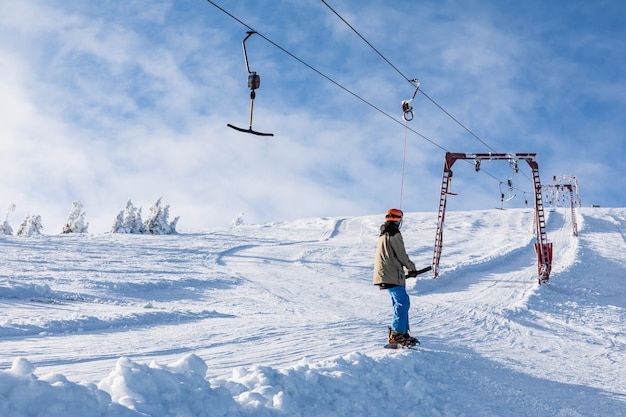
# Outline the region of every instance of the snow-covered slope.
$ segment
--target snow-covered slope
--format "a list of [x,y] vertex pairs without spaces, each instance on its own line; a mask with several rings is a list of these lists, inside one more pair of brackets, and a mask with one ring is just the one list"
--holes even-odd
[[[439,280],[426,275],[410,282],[412,333],[423,341],[419,350],[387,351],[382,348],[391,311],[388,295],[371,285],[372,262],[381,216],[306,219],[284,223],[249,225],[168,236],[133,235],[0,236],[0,416],[283,416],[366,415],[445,416],[624,416],[626,407],[626,209],[584,208],[577,211],[579,237],[573,236],[569,209],[548,213],[548,239],[554,243],[553,271],[548,286],[536,283],[537,263],[533,247],[533,213],[530,209],[447,212]],[[409,255],[419,267],[431,264],[436,221],[435,213],[408,213],[404,219],[403,234]]]

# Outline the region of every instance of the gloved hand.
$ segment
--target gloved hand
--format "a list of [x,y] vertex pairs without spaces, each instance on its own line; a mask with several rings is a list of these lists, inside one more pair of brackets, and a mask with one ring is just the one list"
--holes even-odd
[[417,276],[418,274],[418,272],[416,271],[408,271],[407,275],[406,273],[406,278],[412,278]]

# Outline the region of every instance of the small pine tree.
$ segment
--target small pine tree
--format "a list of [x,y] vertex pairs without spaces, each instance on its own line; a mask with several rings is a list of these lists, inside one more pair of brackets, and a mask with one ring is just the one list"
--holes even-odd
[[63,228],[62,233],[87,233],[89,223],[85,223],[85,216],[86,214],[81,203],[78,201],[73,202],[73,207]]
[[17,232],[17,236],[30,237],[36,235],[40,235],[43,228],[41,220],[41,216],[37,215],[28,215],[24,221],[21,225]]
[[144,223],[143,223],[141,215],[141,208],[138,209],[134,207],[131,200],[129,199],[126,204],[125,208],[121,211],[118,214],[112,228],[112,233],[119,233],[142,234],[146,232]]
[[9,224],[8,221],[5,220],[1,226],[0,224],[0,232],[5,235],[11,235],[13,234],[13,230]]
[[117,215],[111,230],[112,233],[127,233],[123,229],[124,215],[124,211],[122,210]]
[[244,220],[243,218],[244,214],[243,212],[238,216],[232,220],[232,226],[236,227],[244,224]]
[[162,197],[160,197],[150,209],[148,218],[145,222],[145,229],[147,233],[154,234],[176,234],[176,225],[179,219],[177,216],[171,223],[168,223],[169,211],[169,205],[163,207],[161,203]]
[[11,204],[8,208],[6,217],[4,222],[0,227],[0,232],[5,235],[11,235],[13,234],[13,230],[8,221],[9,214],[13,212],[15,210],[16,206],[15,204]]

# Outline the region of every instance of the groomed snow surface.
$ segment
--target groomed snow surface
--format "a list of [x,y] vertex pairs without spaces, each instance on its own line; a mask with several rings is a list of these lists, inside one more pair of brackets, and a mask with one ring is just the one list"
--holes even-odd
[[[417,350],[383,350],[391,314],[389,295],[371,285],[373,258],[382,216],[313,219],[262,225],[249,225],[164,236],[103,234],[42,235],[30,237],[0,236],[0,417],[112,416],[533,416],[625,416],[626,406],[626,208],[584,208],[577,210],[578,237],[573,236],[571,210],[560,208],[547,214],[548,239],[555,245],[550,284],[538,286],[532,209],[447,212],[439,279],[432,279],[432,272],[409,281],[412,331],[423,343]],[[402,231],[409,254],[419,267],[431,264],[437,213],[407,213]]]

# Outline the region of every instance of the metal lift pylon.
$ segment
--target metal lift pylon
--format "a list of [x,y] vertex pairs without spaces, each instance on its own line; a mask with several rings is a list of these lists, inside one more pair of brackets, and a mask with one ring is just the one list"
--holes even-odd
[[553,176],[553,184],[543,185],[541,188],[549,192],[550,208],[554,209],[559,206],[559,191],[569,190],[569,194],[571,213],[571,219],[574,237],[578,235],[575,206],[581,208],[581,200],[579,192],[577,180],[575,176],[566,176],[563,175],[559,176]]
[[547,241],[546,224],[542,195],[542,188],[539,175],[539,169],[535,153],[502,154],[496,153],[472,154],[447,152],[445,156],[440,196],[437,227],[434,247],[432,269],[436,279],[439,274],[439,264],[442,252],[443,242],[443,227],[448,195],[454,195],[450,190],[452,175],[452,166],[458,160],[474,160],[477,172],[480,168],[480,162],[484,160],[504,160],[517,163],[518,160],[523,159],[528,163],[532,171],[533,177],[535,204],[535,231],[536,241],[534,245],[535,251],[538,257],[538,280],[539,284],[548,282],[551,270],[552,258],[552,243]]

